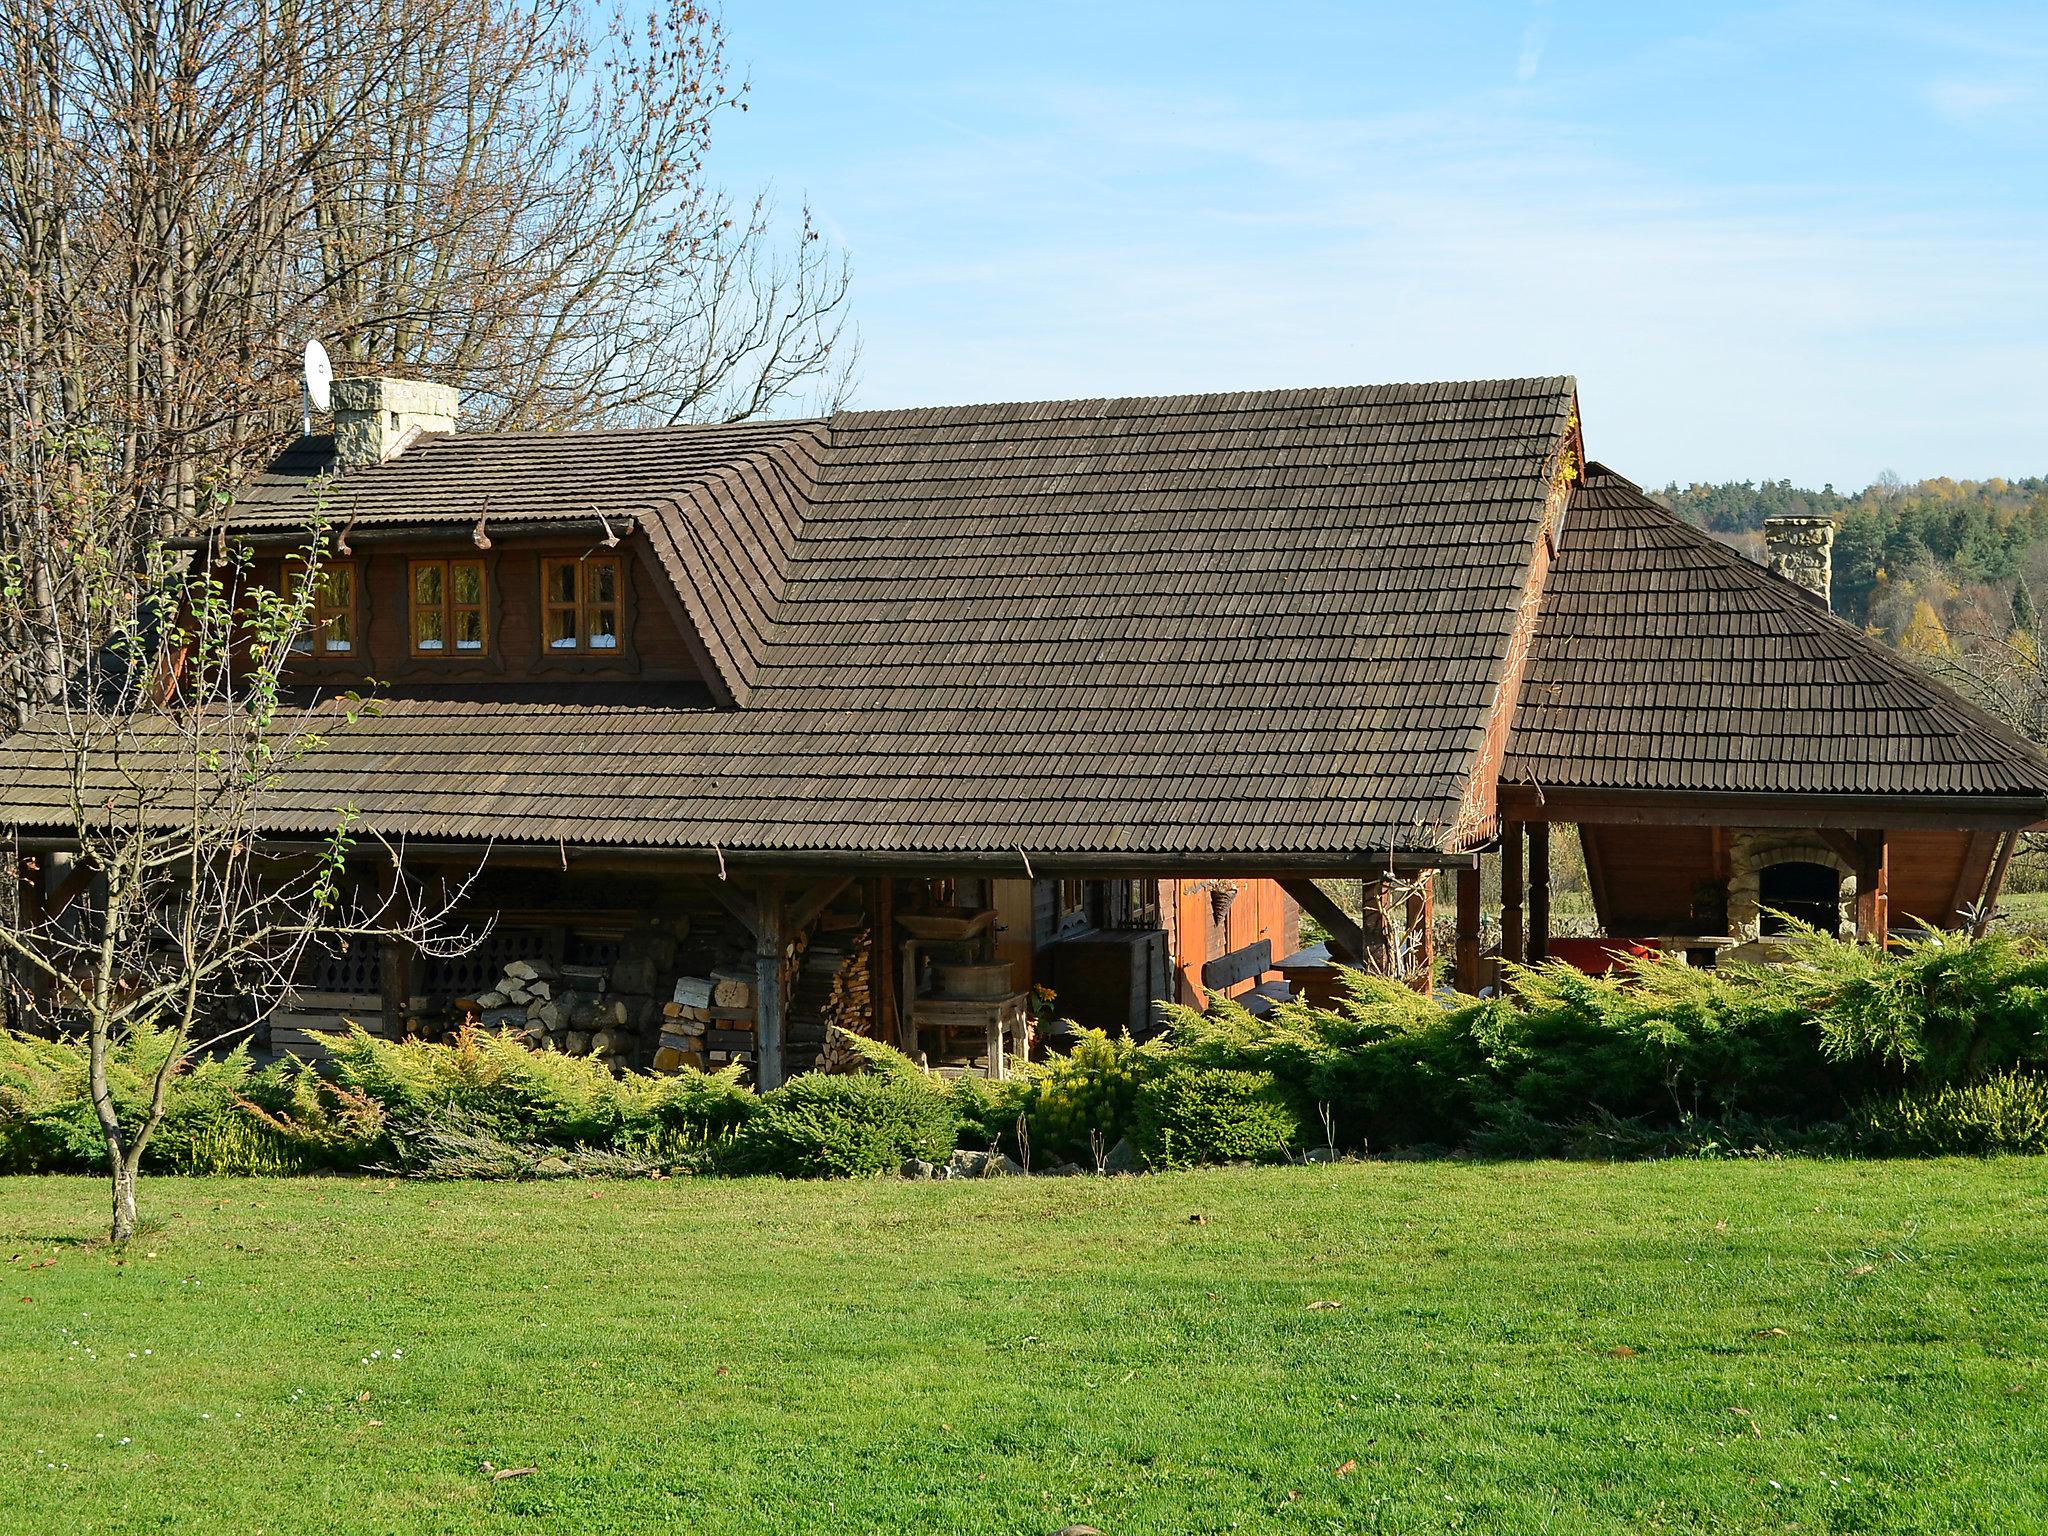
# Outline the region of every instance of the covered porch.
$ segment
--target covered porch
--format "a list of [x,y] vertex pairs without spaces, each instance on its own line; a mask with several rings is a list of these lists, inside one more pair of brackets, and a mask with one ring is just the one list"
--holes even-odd
[[[1695,964],[1770,959],[1793,920],[1856,942],[1884,944],[1919,927],[1981,933],[1989,921],[2029,812],[1994,803],[1934,807],[1815,796],[1639,795],[1503,786],[1501,837],[1482,857],[1498,867],[1498,943],[1483,954],[1477,941],[1486,920],[1479,870],[1459,880],[1457,908],[1460,990],[1476,991],[1496,981],[1497,960],[1528,965],[1558,958],[1597,974],[1632,954],[1665,953]],[[1581,851],[1598,931],[1592,935],[1558,935],[1552,917],[1554,839],[1574,836]]]
[[[404,880],[428,894],[463,889],[460,918],[482,937],[470,952],[450,959],[420,955],[393,943],[311,956],[292,995],[261,1024],[270,1049],[317,1057],[350,1022],[390,1037],[444,1038],[467,1023],[517,1034],[533,1046],[644,1069],[742,1067],[751,1080],[769,1087],[798,1072],[852,1066],[852,1048],[838,1031],[882,1041],[943,1072],[1006,1076],[1021,1059],[1081,1027],[1143,1036],[1159,1028],[1157,1004],[1224,992],[1261,1008],[1289,990],[1279,964],[1299,945],[1299,914],[1306,906],[1337,934],[1340,958],[1387,963],[1308,874],[1262,869],[1231,875],[1127,862],[1023,875],[945,864],[836,868],[808,864],[746,865],[690,856],[596,849],[414,846],[405,850]],[[396,871],[364,864],[358,878],[389,884]],[[1357,880],[1357,869],[1331,865],[1325,878]],[[1426,954],[1429,904],[1415,910]]]

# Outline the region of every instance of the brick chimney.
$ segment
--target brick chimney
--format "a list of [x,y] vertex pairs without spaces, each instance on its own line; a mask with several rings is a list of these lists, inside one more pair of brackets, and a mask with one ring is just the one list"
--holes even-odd
[[331,386],[337,459],[343,470],[379,463],[399,453],[416,432],[454,433],[459,405],[458,392],[451,386],[412,379],[389,377],[361,377],[335,380]]
[[1832,563],[1831,552],[1836,530],[1831,517],[1815,515],[1783,515],[1765,519],[1763,525],[1767,564],[1772,571],[1813,593],[1824,606],[1831,606]]

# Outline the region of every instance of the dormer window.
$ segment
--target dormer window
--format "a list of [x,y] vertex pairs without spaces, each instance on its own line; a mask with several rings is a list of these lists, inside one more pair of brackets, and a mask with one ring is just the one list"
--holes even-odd
[[[357,650],[356,592],[356,567],[353,561],[324,561],[313,576],[312,590],[305,614],[305,626],[292,642],[293,652],[304,655],[351,655]],[[303,580],[303,575],[294,579],[294,585]]]
[[620,563],[615,556],[588,556],[577,559],[547,559],[542,561],[543,642],[549,652],[609,652],[619,649]]
[[415,560],[410,563],[410,616],[411,650],[415,655],[438,656],[453,654],[481,655],[487,652],[486,599],[486,574],[482,560],[460,559],[456,560]]

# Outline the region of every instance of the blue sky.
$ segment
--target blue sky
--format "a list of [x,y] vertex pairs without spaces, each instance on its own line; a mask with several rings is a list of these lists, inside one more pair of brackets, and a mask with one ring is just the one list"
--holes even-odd
[[713,168],[737,192],[769,184],[785,206],[806,200],[852,260],[863,357],[855,403],[870,407],[1566,372],[1578,375],[1590,453],[1641,481],[1768,477],[1859,487],[1887,467],[1911,478],[2048,472],[2048,5],[1454,3],[825,4],[727,0],[733,57],[754,81],[751,112],[726,121]]

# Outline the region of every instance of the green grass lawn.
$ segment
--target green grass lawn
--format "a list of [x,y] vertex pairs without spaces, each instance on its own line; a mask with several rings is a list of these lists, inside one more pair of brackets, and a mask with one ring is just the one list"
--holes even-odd
[[155,1180],[143,1194],[165,1225],[123,1256],[78,1240],[101,1225],[102,1186],[80,1179],[0,1179],[0,1527],[22,1532],[1048,1532],[1081,1521],[1109,1532],[2031,1531],[2048,1526],[2048,1240],[2042,1163],[1782,1163],[1586,1165],[1366,1164],[1120,1179],[803,1185],[747,1181],[430,1185],[355,1181]]

